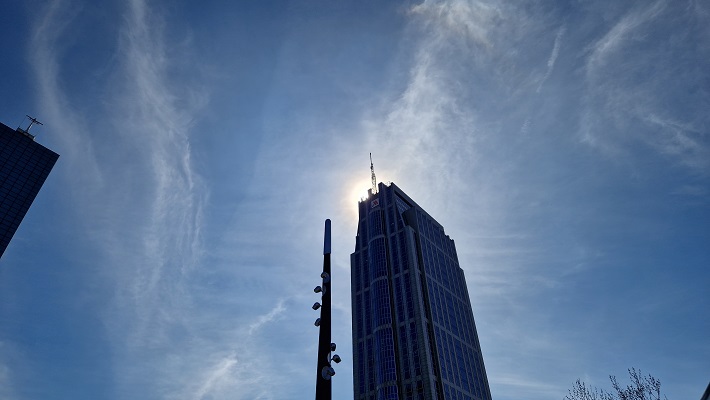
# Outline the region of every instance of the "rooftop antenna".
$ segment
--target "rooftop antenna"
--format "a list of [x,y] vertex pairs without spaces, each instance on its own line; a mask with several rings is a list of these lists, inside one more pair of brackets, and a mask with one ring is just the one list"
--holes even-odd
[[43,125],[42,123],[35,118],[28,115],[26,115],[30,122],[27,128],[26,129],[22,129],[22,127],[18,127],[17,130],[19,132],[34,140],[34,135],[30,134],[29,131],[31,127],[35,124],[39,125]]
[[42,123],[35,118],[28,115],[25,116],[29,119],[30,123],[26,129],[23,130],[27,133],[29,133],[30,128],[35,124],[39,125],[43,125],[43,123]]
[[371,176],[372,188],[372,192],[373,194],[377,193],[377,183],[376,176],[374,170],[374,166],[372,160],[372,156],[370,152],[371,170]]

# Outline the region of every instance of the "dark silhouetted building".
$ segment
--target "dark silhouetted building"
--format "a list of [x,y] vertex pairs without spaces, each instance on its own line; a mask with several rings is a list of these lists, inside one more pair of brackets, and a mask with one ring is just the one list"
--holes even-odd
[[59,156],[54,152],[35,142],[34,137],[24,130],[19,128],[17,130],[0,123],[0,257],[1,257],[19,226]]
[[463,270],[460,268],[454,243],[445,233],[443,227],[394,184],[379,183],[377,194],[370,190],[367,198],[359,202],[359,219],[355,251],[351,256],[354,400],[385,399],[464,399],[491,400],[491,395]]

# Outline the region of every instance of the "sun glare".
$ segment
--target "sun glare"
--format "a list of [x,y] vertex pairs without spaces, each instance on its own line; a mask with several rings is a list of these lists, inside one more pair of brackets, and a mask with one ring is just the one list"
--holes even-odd
[[343,197],[344,208],[347,209],[354,221],[356,221],[358,217],[358,203],[367,198],[370,182],[366,179],[360,179],[356,180],[351,180],[349,184],[343,188],[347,191]]
[[351,191],[349,198],[356,203],[368,198],[369,181],[364,180],[360,182],[357,182],[357,184],[352,186]]

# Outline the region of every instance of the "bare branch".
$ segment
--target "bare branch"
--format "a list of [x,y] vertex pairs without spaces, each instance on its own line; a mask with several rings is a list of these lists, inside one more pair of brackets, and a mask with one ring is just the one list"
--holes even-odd
[[[661,400],[661,381],[650,375],[644,376],[641,371],[631,367],[628,371],[630,378],[632,384],[622,387],[618,382],[615,376],[611,375],[610,380],[612,385],[613,391],[606,391],[592,386],[588,386],[583,382],[578,379],[572,389],[570,389],[563,400]],[[663,399],[668,400],[664,394]]]

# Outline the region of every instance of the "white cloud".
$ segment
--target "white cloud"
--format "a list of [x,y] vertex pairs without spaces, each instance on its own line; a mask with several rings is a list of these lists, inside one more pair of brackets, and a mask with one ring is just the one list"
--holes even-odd
[[410,11],[413,15],[421,17],[421,23],[428,28],[432,39],[437,40],[449,40],[453,37],[462,37],[479,45],[486,47],[493,45],[489,39],[489,24],[494,20],[501,17],[501,12],[494,3],[479,1],[470,2],[461,0],[449,1],[438,1],[427,0],[412,7]]
[[[707,171],[710,150],[701,128],[707,119],[703,112],[703,104],[707,104],[707,94],[701,91],[688,92],[705,80],[702,73],[694,67],[694,57],[675,50],[690,40],[699,49],[707,47],[707,40],[692,28],[696,17],[689,10],[668,7],[666,1],[660,0],[641,8],[635,8],[628,12],[591,46],[585,63],[586,77],[585,109],[581,112],[580,129],[581,140],[611,156],[634,165],[637,149],[633,144],[643,144],[652,148],[668,160],[699,172]],[[667,102],[685,102],[682,107],[669,107]],[[687,21],[683,24],[669,24],[672,20]]]
[[561,39],[564,34],[566,29],[565,25],[564,25],[558,29],[553,46],[551,53],[547,62],[547,68],[546,72],[541,81],[536,91],[539,93],[542,87],[547,80],[550,76],[553,70],[556,61],[558,56],[561,43]]
[[666,0],[657,0],[657,1],[641,10],[632,10],[610,29],[604,36],[591,46],[591,53],[587,60],[587,73],[593,75],[597,74],[599,69],[603,67],[606,63],[608,58],[617,52],[622,50],[623,46],[631,39],[634,38],[634,34],[637,29],[657,18],[664,10],[666,6]]
[[73,109],[71,103],[62,86],[60,51],[66,47],[57,39],[62,36],[81,10],[75,3],[64,0],[51,2],[37,20],[31,39],[28,55],[36,80],[36,88],[44,122],[47,127],[58,133],[57,137],[62,144],[61,149],[62,163],[69,163],[69,167],[73,172],[73,178],[77,179],[85,192],[94,192],[103,186],[104,182],[96,157],[88,126],[88,121],[78,112]]
[[528,134],[530,130],[531,122],[530,118],[526,118],[522,126],[521,125],[521,130],[520,130],[522,134]]
[[[112,282],[115,295],[104,316],[108,334],[117,354],[115,368],[118,387],[134,384],[136,366],[133,360],[149,349],[169,343],[175,331],[190,330],[190,296],[185,285],[187,276],[200,261],[202,254],[203,209],[208,195],[207,186],[195,169],[190,145],[191,125],[197,111],[203,107],[206,97],[202,89],[172,78],[173,69],[179,68],[189,48],[176,47],[165,39],[165,25],[143,0],[129,1],[120,31],[112,33],[118,36],[117,62],[109,76],[100,75],[95,87],[105,87],[103,102],[92,103],[103,115],[92,115],[92,121],[100,121],[100,129],[87,130],[82,106],[68,100],[81,99],[81,93],[69,93],[61,84],[71,59],[60,52],[64,31],[72,22],[73,2],[51,2],[35,27],[30,54],[37,78],[39,97],[47,114],[47,125],[59,131],[64,143],[61,162],[69,164],[66,187],[76,190],[75,201],[81,221],[87,227],[102,262],[88,279],[106,279]],[[166,354],[162,362],[169,362]]]
[[118,272],[123,278],[132,281],[125,292],[121,288],[116,306],[125,312],[136,313],[136,320],[140,321],[131,335],[139,347],[142,340],[153,338],[171,325],[185,323],[182,315],[189,299],[183,287],[185,276],[199,261],[201,254],[201,233],[203,222],[203,209],[207,194],[206,186],[192,165],[189,137],[191,120],[201,104],[184,104],[177,100],[182,94],[195,92],[194,88],[170,79],[170,72],[180,61],[169,56],[160,18],[142,1],[134,0],[129,3],[125,24],[120,31],[119,54],[124,62],[112,84],[121,88],[113,99],[115,132],[128,144],[139,149],[128,170],[134,169],[132,176],[124,181],[135,198],[126,203],[113,203],[123,214],[133,206],[145,207],[144,217],[132,223],[136,224],[130,228],[115,220],[118,225],[108,228],[121,230],[132,229],[137,238],[138,247],[133,247],[135,264]]
[[252,335],[255,333],[265,325],[277,319],[286,309],[284,305],[284,301],[282,300],[277,303],[275,307],[266,314],[258,317],[256,321],[249,326],[248,334]]
[[659,117],[658,115],[651,113],[642,120],[653,127],[660,128],[660,132],[648,141],[662,153],[676,157],[683,163],[690,167],[699,171],[707,171],[710,166],[710,148],[703,142],[703,133],[690,124]]
[[213,391],[219,383],[233,373],[233,369],[237,365],[238,361],[235,354],[230,354],[219,360],[211,371],[209,371],[203,383],[194,396],[195,399],[202,399]]

